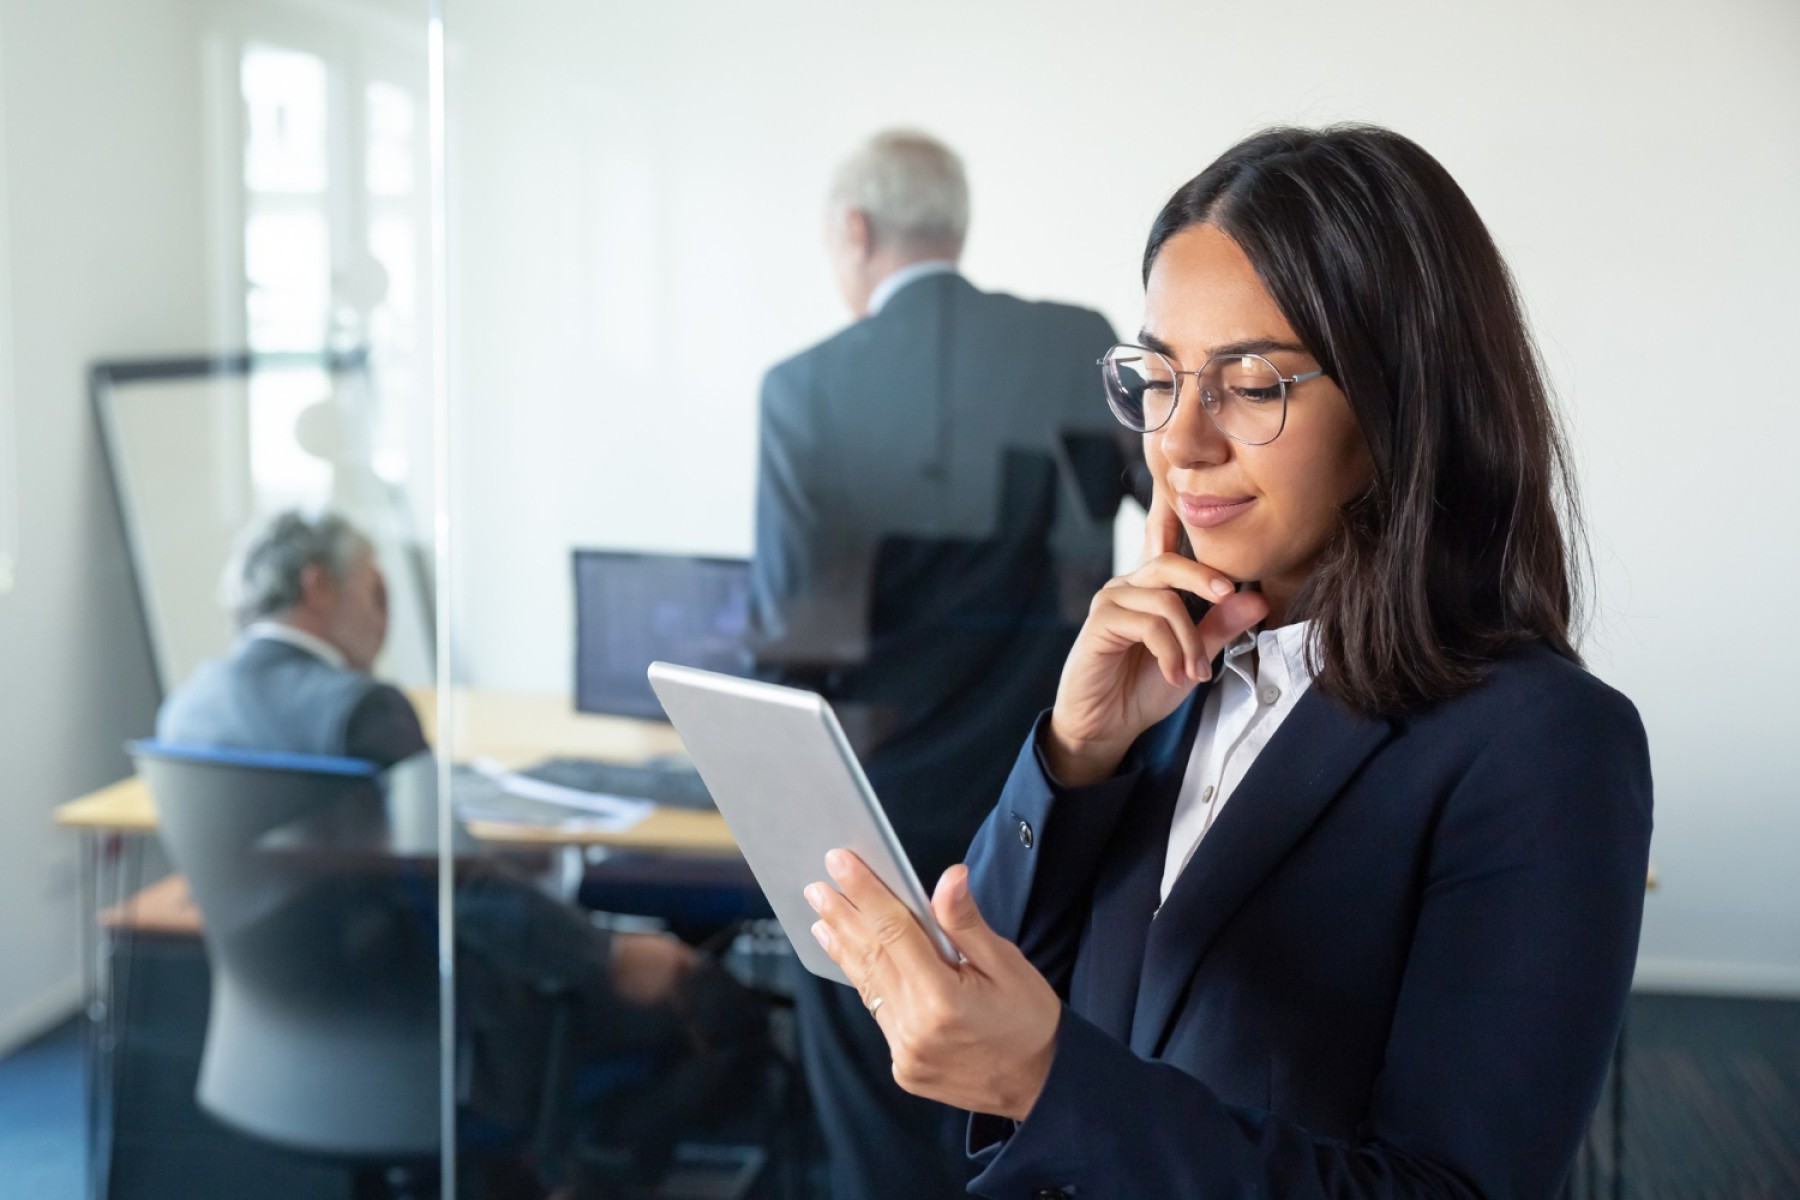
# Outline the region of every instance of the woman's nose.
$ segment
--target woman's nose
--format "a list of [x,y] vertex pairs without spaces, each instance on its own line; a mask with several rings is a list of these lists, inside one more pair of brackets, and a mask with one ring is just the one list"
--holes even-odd
[[1218,464],[1228,460],[1231,454],[1231,442],[1218,428],[1200,401],[1197,389],[1184,388],[1171,420],[1159,433],[1162,453],[1171,466],[1184,467]]

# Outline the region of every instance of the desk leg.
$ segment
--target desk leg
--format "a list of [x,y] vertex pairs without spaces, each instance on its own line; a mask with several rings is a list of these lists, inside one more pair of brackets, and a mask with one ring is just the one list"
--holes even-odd
[[103,1015],[98,983],[99,921],[100,906],[98,892],[102,836],[90,830],[82,833],[79,855],[80,882],[78,939],[80,960],[83,1062],[85,1082],[85,1181],[87,1200],[104,1200],[96,1152],[99,1142],[100,1102],[98,1084],[99,1023]]
[[82,987],[85,1019],[84,1042],[87,1083],[87,1190],[90,1200],[106,1200],[110,1192],[110,1171],[120,1018],[129,982],[130,948],[125,934],[126,948],[122,961],[116,950],[121,941],[107,936],[100,930],[100,914],[135,897],[142,879],[142,839],[114,834],[90,835],[82,861]]

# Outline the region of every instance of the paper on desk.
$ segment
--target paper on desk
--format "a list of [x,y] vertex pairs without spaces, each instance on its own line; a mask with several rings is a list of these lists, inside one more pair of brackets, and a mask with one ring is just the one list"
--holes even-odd
[[563,835],[608,834],[620,832],[636,824],[638,818],[621,819],[584,814],[502,795],[492,801],[458,802],[457,817],[466,824],[504,825]]
[[[491,759],[477,759],[471,765],[474,771],[496,785],[507,796],[567,810],[568,817],[550,822],[557,828],[615,832],[630,828],[644,820],[655,808],[654,803],[646,800],[594,793],[550,783],[513,772]],[[460,806],[464,819],[521,821],[520,815],[501,806],[492,806],[475,801]],[[492,814],[480,811],[492,807]]]

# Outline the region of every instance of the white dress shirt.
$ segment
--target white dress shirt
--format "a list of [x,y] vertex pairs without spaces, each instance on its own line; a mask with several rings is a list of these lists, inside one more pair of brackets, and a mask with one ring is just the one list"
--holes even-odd
[[1313,680],[1305,652],[1308,622],[1300,622],[1273,630],[1242,634],[1226,648],[1222,667],[1205,700],[1190,758],[1179,790],[1170,833],[1160,894],[1163,901],[1239,783]]
[[348,668],[348,661],[339,649],[327,641],[308,632],[275,620],[265,620],[252,623],[245,631],[245,638],[260,638],[284,642],[308,652],[331,666],[341,670]]
[[870,294],[867,316],[874,317],[898,291],[911,282],[933,275],[956,272],[957,266],[954,261],[946,259],[934,259],[912,263],[894,270],[878,282]]

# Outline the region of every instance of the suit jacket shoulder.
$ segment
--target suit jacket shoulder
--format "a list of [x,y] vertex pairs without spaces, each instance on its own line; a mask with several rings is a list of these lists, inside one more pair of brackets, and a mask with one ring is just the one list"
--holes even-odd
[[958,274],[926,279],[900,292],[881,313],[857,321],[770,367],[764,379],[786,390],[801,390],[820,368],[853,360],[885,342],[911,339],[906,318],[929,297],[949,300],[977,317],[983,324],[1022,337],[1027,344],[1072,349],[1079,357],[1096,356],[1116,339],[1109,321],[1098,311],[1062,302],[1024,299],[1008,293],[981,291]]
[[386,767],[426,747],[416,715],[402,693],[359,672],[335,667],[299,648],[269,639],[252,638],[241,643],[230,656],[204,664],[166,699],[158,719],[158,737],[170,741],[248,749],[364,758]]

